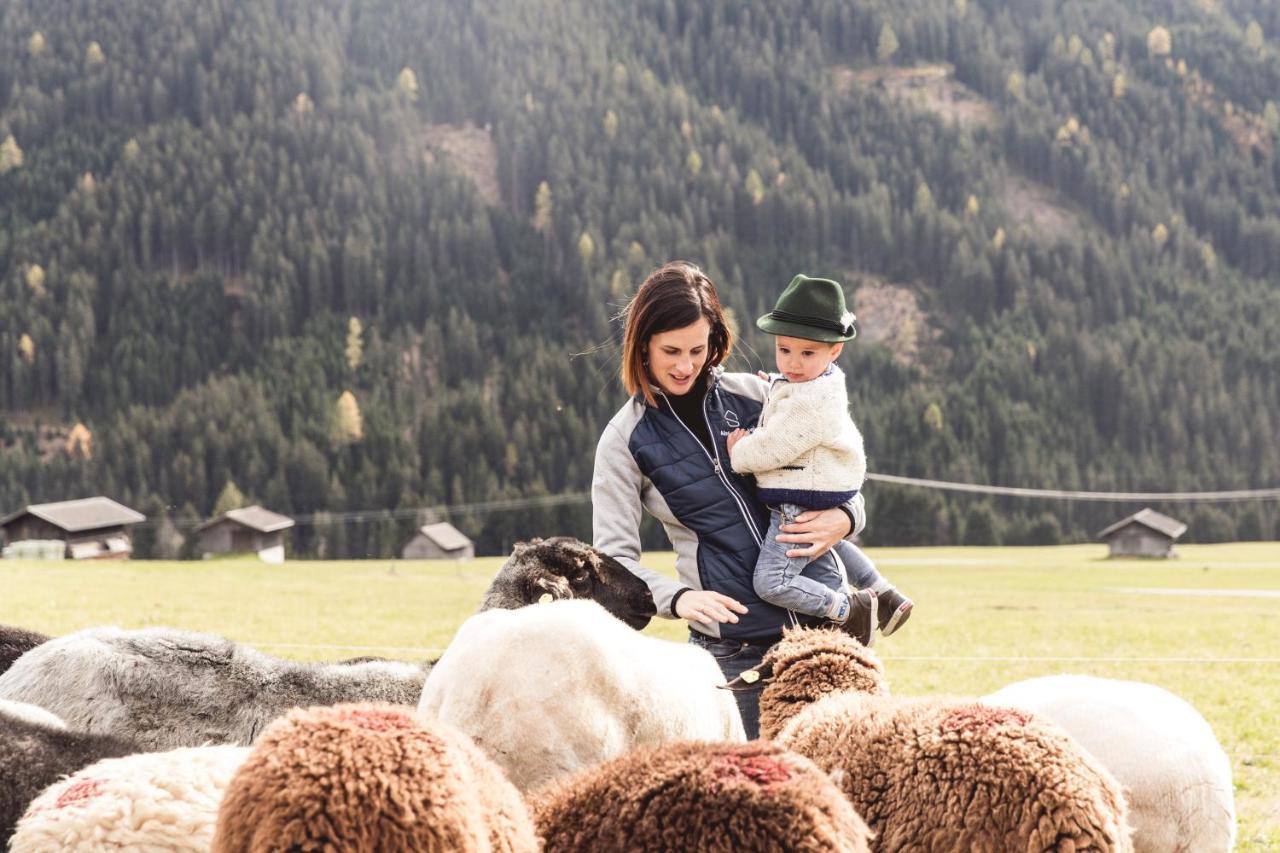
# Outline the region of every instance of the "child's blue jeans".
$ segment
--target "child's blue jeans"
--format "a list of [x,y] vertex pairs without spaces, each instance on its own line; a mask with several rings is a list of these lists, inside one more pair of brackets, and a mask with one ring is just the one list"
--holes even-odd
[[[804,557],[788,558],[785,551],[800,546],[796,543],[784,543],[776,541],[782,526],[791,522],[807,508],[785,503],[771,508],[771,522],[756,565],[753,578],[755,592],[766,602],[803,614],[823,617],[832,611],[838,596],[844,594],[800,574],[811,559]],[[842,540],[832,547],[844,567],[851,585],[856,589],[871,587],[883,582],[871,560],[852,543]]]

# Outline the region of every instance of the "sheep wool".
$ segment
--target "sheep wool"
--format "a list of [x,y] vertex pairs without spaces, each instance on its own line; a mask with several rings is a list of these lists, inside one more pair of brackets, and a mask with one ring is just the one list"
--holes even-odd
[[16,660],[28,651],[49,640],[47,636],[14,626],[0,625],[0,674],[4,673]]
[[66,723],[54,714],[38,706],[27,703],[3,699],[0,699],[0,715],[5,715],[13,719],[21,720],[55,729],[66,729]]
[[220,853],[275,850],[412,851],[506,851],[510,853],[535,853],[538,843],[523,800],[502,774],[465,736],[442,724],[417,717],[411,710],[389,705],[359,704],[294,710],[266,730],[231,783],[222,804],[212,848]]
[[626,626],[593,601],[571,600],[534,605],[514,610],[489,610],[473,616],[462,625],[426,681],[418,710],[464,731],[495,761],[522,792],[641,748],[680,740],[743,741],[745,736],[737,706],[713,657],[699,647],[648,637]]
[[1189,703],[1165,689],[1149,683],[1076,675],[1053,675],[1013,683],[982,699],[987,704],[1015,707],[1036,714],[1057,724],[1104,765],[1123,786],[1134,833],[1134,849],[1140,853],[1159,853],[1172,850],[1225,853],[1233,848],[1237,830],[1231,764],[1208,722]]
[[210,744],[249,746],[268,724],[294,707],[373,701],[416,705],[427,669],[417,664],[377,661],[354,664],[303,663],[272,657],[218,636],[168,628],[124,629],[100,626],[57,638],[31,649],[0,677],[0,697],[39,705],[60,716],[72,729],[130,739],[150,752]]
[[831,780],[807,759],[764,741],[742,744],[674,743],[633,753],[541,790],[531,802],[545,853],[588,853],[625,850],[640,853],[684,850],[816,853],[865,853],[871,832]]
[[248,754],[248,748],[225,746],[188,748],[102,760],[49,787],[31,803],[17,827],[11,842],[10,853],[55,853],[59,851],[110,851],[159,850],[196,853],[209,850],[221,798],[233,775]]
[[31,802],[47,787],[62,778],[104,758],[129,755],[140,751],[136,744],[120,739],[71,731],[50,724],[46,721],[32,722],[28,713],[20,716],[0,712],[0,850],[4,850],[18,822]]
[[804,755],[832,776],[876,834],[873,850],[1035,851],[1132,851],[1125,804],[1120,786],[1107,770],[1057,726],[1018,710],[988,707],[976,701],[941,698],[903,699],[889,696],[876,655],[843,633],[828,629],[791,629],[761,664],[768,680],[761,695],[762,732],[782,746]]

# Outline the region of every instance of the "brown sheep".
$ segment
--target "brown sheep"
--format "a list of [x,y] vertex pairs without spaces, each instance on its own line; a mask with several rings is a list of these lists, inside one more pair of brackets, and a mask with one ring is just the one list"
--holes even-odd
[[877,836],[872,848],[879,851],[919,850],[992,851],[1132,851],[1126,808],[1120,786],[1106,770],[1057,726],[1017,710],[987,707],[974,700],[938,698],[904,699],[889,696],[882,668],[874,653],[834,629],[790,629],[756,669],[732,687],[765,681],[760,701],[762,735],[810,759],[834,778]]
[[762,740],[744,744],[674,743],[634,752],[541,790],[531,802],[545,853],[588,853],[592,851],[742,851],[814,853],[860,853],[868,850],[869,829],[830,779],[808,760]]
[[524,802],[505,777],[465,736],[442,724],[418,717],[411,710],[390,705],[360,704],[295,710],[266,729],[226,791],[218,818],[212,851],[323,850],[364,851],[500,851],[535,853],[537,842]]

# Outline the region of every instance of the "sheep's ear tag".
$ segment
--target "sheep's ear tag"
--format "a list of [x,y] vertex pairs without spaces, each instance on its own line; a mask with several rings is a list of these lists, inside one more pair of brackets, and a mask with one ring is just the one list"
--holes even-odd
[[768,681],[772,675],[772,668],[762,665],[758,668],[746,670],[730,681],[720,687],[731,691],[738,692],[749,690],[764,681]]
[[540,604],[544,604],[552,601],[553,597],[549,592],[545,592],[539,597],[538,602]]

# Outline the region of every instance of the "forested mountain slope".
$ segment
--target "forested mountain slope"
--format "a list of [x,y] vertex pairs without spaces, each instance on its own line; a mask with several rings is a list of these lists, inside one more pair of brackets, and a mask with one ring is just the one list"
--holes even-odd
[[[597,432],[624,397],[615,377],[617,312],[648,269],[677,256],[707,268],[743,327],[737,369],[761,367],[770,343],[751,324],[795,272],[840,277],[854,291],[863,335],[842,359],[874,471],[1005,485],[1138,490],[1247,488],[1280,482],[1280,8],[1268,0],[901,0],[729,0],[592,3],[581,0],[219,0],[123,4],[110,0],[10,0],[0,11],[0,509],[103,492],[150,513],[188,519],[209,513],[227,484],[286,514],[451,504],[587,489]],[[982,541],[991,535],[987,504],[873,484],[871,542]],[[1012,541],[1089,535],[1125,507],[997,504],[995,534]],[[585,506],[456,518],[490,552],[519,535],[590,532]],[[414,522],[318,525],[299,530],[298,551],[331,555],[393,554]],[[1273,507],[1188,508],[1196,537],[1272,535]]]

